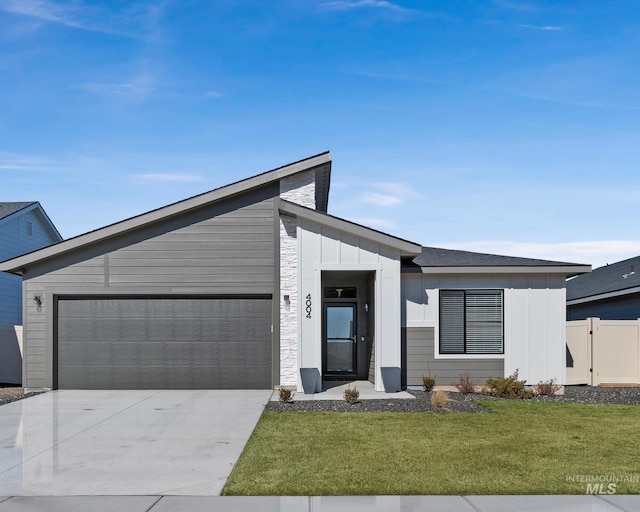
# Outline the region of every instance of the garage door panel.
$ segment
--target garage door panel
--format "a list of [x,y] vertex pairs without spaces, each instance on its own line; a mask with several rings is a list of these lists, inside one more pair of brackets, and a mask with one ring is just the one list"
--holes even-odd
[[251,298],[60,298],[58,302],[57,379],[59,388],[96,389],[108,389],[271,388],[272,369],[271,324],[271,299]]

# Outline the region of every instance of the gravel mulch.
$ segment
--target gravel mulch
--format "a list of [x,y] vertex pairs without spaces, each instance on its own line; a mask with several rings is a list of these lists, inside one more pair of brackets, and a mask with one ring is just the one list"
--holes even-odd
[[[488,410],[473,402],[481,399],[502,400],[491,396],[477,393],[473,394],[449,393],[451,400],[447,405],[447,410],[437,409],[431,405],[431,393],[420,391],[408,390],[416,399],[393,399],[361,400],[351,406],[343,400],[318,400],[296,401],[286,404],[278,402],[269,402],[266,408],[268,410],[286,412],[434,412],[489,413]],[[640,387],[605,387],[572,386],[565,388],[564,396],[539,396],[530,400],[535,401],[571,403],[609,404],[630,405],[640,405]]]
[[25,394],[24,388],[20,387],[0,387],[0,406],[5,404],[26,398],[42,393],[40,392],[30,392]]

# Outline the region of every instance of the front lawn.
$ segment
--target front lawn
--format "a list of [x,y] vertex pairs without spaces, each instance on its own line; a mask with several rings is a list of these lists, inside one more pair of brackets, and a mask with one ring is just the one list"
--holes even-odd
[[[507,401],[485,401],[481,404],[495,414],[368,413],[284,413],[265,411],[223,491],[224,495],[411,495],[434,494],[585,494],[587,483],[566,481],[568,476],[629,476],[637,480],[640,474],[640,408],[635,406],[593,405]],[[617,483],[617,493],[640,493],[640,482]]]

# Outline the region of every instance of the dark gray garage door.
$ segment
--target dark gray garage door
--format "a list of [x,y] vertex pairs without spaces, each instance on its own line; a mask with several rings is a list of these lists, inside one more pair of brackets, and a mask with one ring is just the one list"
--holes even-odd
[[57,388],[66,389],[271,389],[272,356],[271,341],[271,298],[70,298],[58,299],[57,328]]

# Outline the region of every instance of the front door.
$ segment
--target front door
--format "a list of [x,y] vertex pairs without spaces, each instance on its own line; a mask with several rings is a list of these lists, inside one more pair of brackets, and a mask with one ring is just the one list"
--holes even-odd
[[342,377],[355,377],[357,365],[357,324],[357,304],[349,302],[325,303],[324,308],[324,333],[323,372],[325,376]]

